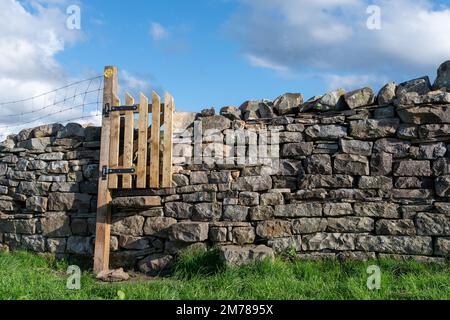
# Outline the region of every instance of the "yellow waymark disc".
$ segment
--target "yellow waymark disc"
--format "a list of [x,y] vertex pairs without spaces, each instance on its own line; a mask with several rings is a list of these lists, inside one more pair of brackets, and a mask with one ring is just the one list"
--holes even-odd
[[113,76],[113,69],[111,68],[107,69],[106,68],[104,75],[106,78],[109,78]]

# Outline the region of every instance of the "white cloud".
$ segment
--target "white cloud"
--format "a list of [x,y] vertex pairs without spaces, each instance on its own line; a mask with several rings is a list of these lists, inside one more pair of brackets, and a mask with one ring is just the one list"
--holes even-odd
[[165,27],[160,24],[156,22],[152,22],[150,28],[150,34],[153,39],[153,40],[157,41],[165,39],[169,36],[169,33]]
[[289,71],[288,70],[288,68],[282,65],[279,65],[272,62],[263,58],[256,56],[252,54],[247,54],[247,58],[249,62],[252,66],[265,68],[274,70],[281,73]]
[[[387,78],[407,76],[420,76],[424,73],[433,72],[440,63],[450,58],[450,42],[448,38],[450,31],[450,9],[446,6],[435,6],[430,0],[398,0],[394,1],[384,0],[318,0],[314,1],[302,0],[239,0],[242,4],[228,24],[228,28],[241,44],[241,49],[245,57],[253,56],[263,61],[267,68],[274,69],[270,66],[283,66],[297,72],[324,72],[328,74],[347,74],[356,79],[361,74],[370,74],[372,78]],[[369,30],[366,25],[369,16],[365,11],[370,4],[381,6],[382,30]]]
[[[68,44],[74,44],[81,40],[83,36],[81,32],[76,30],[67,30],[66,25],[66,7],[68,3],[66,0],[0,0],[0,103],[7,101],[18,100],[40,94],[62,86],[71,80],[57,61],[56,55],[62,52]],[[27,121],[31,117],[11,117],[7,116],[21,112],[25,113],[39,108],[39,104],[45,103],[44,98],[37,99],[17,104],[2,104],[2,117],[0,121],[0,136],[7,132],[16,131],[20,125]],[[35,114],[34,118],[42,117],[42,122],[57,121],[63,117],[69,117],[74,114],[74,110],[57,113],[55,109],[55,113],[47,117],[42,113]],[[17,125],[18,127],[5,129],[4,125]]]

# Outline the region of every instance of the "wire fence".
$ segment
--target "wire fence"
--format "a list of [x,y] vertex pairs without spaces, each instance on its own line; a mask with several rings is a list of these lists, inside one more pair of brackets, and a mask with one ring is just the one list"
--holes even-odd
[[0,102],[0,108],[2,115],[0,118],[0,141],[4,140],[11,134],[17,133],[24,129],[36,127],[40,125],[52,123],[60,123],[65,124],[71,122],[77,122],[83,124],[91,123],[94,125],[100,125],[102,109],[103,76],[96,76],[94,77],[71,83],[65,86],[28,98],[4,102]]

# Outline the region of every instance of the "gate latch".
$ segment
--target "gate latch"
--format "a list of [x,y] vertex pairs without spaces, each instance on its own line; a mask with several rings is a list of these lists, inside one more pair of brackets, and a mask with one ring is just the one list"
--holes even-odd
[[103,109],[103,114],[105,117],[109,117],[110,113],[115,112],[138,111],[138,107],[137,105],[129,106],[112,106],[108,103],[106,103]]

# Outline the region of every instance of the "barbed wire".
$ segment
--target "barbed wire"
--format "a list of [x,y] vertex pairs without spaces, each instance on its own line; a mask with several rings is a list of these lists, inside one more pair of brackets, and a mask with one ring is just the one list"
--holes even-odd
[[50,91],[27,98],[14,100],[0,103],[2,109],[3,115],[0,120],[0,140],[2,141],[9,135],[20,131],[29,127],[58,122],[63,124],[74,121],[78,121],[91,118],[99,120],[102,108],[103,76],[97,76],[74,82]]

